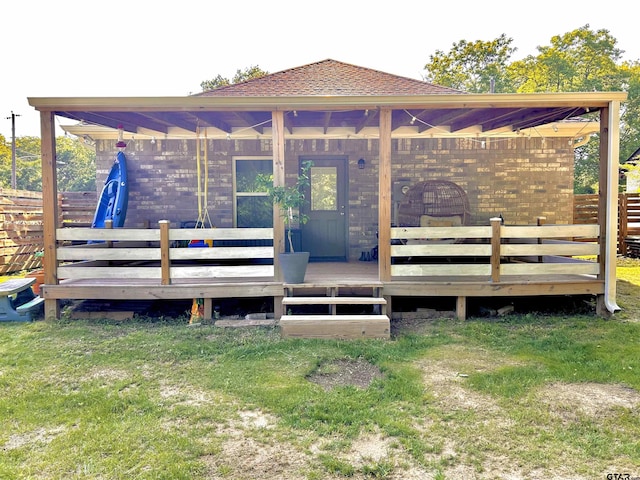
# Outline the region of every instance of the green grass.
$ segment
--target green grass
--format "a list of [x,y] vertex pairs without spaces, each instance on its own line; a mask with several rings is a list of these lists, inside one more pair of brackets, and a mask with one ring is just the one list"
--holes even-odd
[[[640,474],[640,322],[640,267],[627,261],[620,266],[619,301],[624,310],[608,321],[589,315],[563,316],[520,315],[489,322],[484,319],[431,321],[418,333],[403,333],[390,341],[328,341],[281,339],[276,328],[223,329],[208,325],[189,327],[185,318],[156,320],[141,318],[130,322],[88,321],[33,322],[0,325],[0,478],[95,479],[190,479],[291,478],[295,479],[448,478],[605,478],[608,473]],[[365,389],[347,385],[327,390],[307,379],[312,372],[332,373],[326,365],[337,359],[363,359],[377,366],[384,375]]]

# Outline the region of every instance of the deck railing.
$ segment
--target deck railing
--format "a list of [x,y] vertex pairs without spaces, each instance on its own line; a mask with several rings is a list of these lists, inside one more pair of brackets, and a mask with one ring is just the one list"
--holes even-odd
[[[174,279],[197,278],[238,278],[257,277],[268,278],[274,276],[274,246],[255,246],[256,240],[263,244],[273,243],[273,228],[216,228],[170,229],[169,222],[161,221],[157,229],[135,229],[123,228],[111,229],[63,228],[56,231],[59,245],[57,249],[58,279],[121,278],[156,279],[166,286]],[[192,248],[188,246],[193,240],[209,247],[209,241],[215,248]]]
[[511,226],[501,225],[500,219],[492,219],[490,226],[416,227],[392,227],[391,235],[392,277],[464,277],[468,276],[483,277],[493,282],[499,282],[503,276],[513,275],[532,276],[577,275],[597,275],[600,271],[598,260],[600,249],[598,242],[577,241],[586,238],[599,238],[599,225],[553,225]]
[[[171,229],[168,222],[161,221],[157,229],[111,229],[63,228],[57,230],[58,279],[114,279],[123,278],[154,279],[166,286],[173,280],[195,278],[221,279],[230,278],[274,278],[274,246],[262,246],[273,242],[273,228],[256,228]],[[392,277],[484,277],[487,281],[498,282],[505,276],[599,275],[600,270],[598,259],[600,247],[597,242],[576,241],[585,238],[599,238],[599,225],[549,225],[515,226],[500,225],[500,219],[493,219],[488,226],[419,227],[397,227],[391,229]],[[215,248],[188,248],[191,241],[211,242]]]

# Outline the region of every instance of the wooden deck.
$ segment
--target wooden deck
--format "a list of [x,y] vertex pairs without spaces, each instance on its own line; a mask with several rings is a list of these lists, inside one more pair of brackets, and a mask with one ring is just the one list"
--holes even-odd
[[[384,305],[387,312],[392,314],[392,297],[453,297],[458,318],[465,318],[467,297],[509,297],[575,295],[597,295],[600,299],[605,292],[605,282],[598,256],[601,247],[596,243],[575,241],[577,237],[598,236],[598,226],[586,225],[520,226],[504,227],[497,218],[490,226],[410,228],[391,228],[394,241],[384,263],[359,261],[309,264],[304,284],[289,285],[278,280],[278,266],[273,246],[247,246],[246,240],[261,239],[273,241],[273,229],[170,229],[167,223],[160,223],[160,229],[57,229],[60,245],[57,251],[59,284],[42,285],[42,294],[52,308],[56,301],[66,299],[162,300],[204,298],[205,318],[211,318],[213,299],[273,297],[275,319],[280,319],[284,313],[283,298],[297,296],[307,299],[294,302],[320,305],[319,297],[328,297],[324,304],[343,305],[348,301],[336,297],[358,297],[372,305]],[[212,237],[214,248],[184,248],[179,242]],[[459,239],[453,242],[432,242],[438,238]]]
[[[41,289],[45,298],[51,299],[163,300],[197,298],[216,299],[226,298],[273,297],[276,317],[282,314],[281,302],[283,297],[302,291],[304,295],[322,295],[330,289],[337,289],[343,295],[356,295],[369,294],[374,289],[378,289],[378,294],[389,300],[388,313],[392,312],[391,301],[392,297],[452,297],[456,302],[457,317],[466,318],[466,297],[552,296],[567,295],[600,295],[604,293],[604,282],[592,275],[535,276],[502,276],[497,284],[485,276],[458,276],[444,278],[440,276],[408,277],[396,277],[387,282],[378,281],[378,265],[374,262],[340,262],[336,263],[309,263],[304,285],[290,285],[275,281],[271,278],[204,278],[176,279],[169,285],[162,285],[158,280],[141,278],[79,279],[61,281],[59,285],[43,285]],[[210,306],[205,313],[210,315]]]

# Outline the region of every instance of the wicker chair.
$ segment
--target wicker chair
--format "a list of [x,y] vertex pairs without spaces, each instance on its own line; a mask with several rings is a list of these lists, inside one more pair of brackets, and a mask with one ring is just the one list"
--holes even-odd
[[441,180],[433,180],[419,182],[411,187],[406,193],[398,208],[398,226],[445,226],[466,225],[470,216],[470,208],[468,198],[464,190],[458,185],[453,182]]

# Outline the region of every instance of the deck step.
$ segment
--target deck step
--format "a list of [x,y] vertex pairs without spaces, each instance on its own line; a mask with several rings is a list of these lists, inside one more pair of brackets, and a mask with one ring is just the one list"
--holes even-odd
[[338,314],[334,315],[320,314],[306,314],[302,315],[295,314],[291,315],[282,315],[279,324],[282,336],[286,337],[307,338],[336,339],[379,338],[386,339],[390,338],[390,321],[388,315],[362,314]]
[[387,301],[381,297],[346,297],[329,296],[301,297],[285,297],[281,300],[283,305],[363,305],[386,305]]

